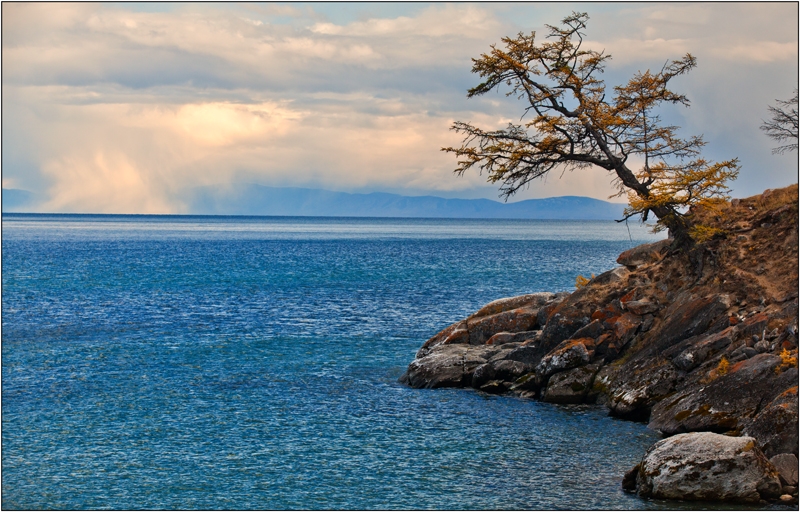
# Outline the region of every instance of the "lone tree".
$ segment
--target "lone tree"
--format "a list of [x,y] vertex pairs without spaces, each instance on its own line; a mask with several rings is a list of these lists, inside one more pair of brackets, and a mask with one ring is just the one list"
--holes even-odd
[[760,128],[766,132],[767,136],[779,142],[787,141],[794,139],[793,143],[785,144],[772,150],[772,154],[782,154],[787,151],[794,151],[798,149],[798,89],[795,89],[793,97],[786,101],[780,100],[776,100],[778,106],[769,106],[769,112],[773,115],[770,121],[764,121]]
[[693,238],[703,238],[703,227],[692,225],[687,214],[691,206],[713,206],[727,197],[726,182],[738,175],[738,158],[712,164],[698,155],[705,143],[700,135],[684,139],[677,137],[677,126],[664,126],[655,110],[663,103],[689,105],[689,99],[666,88],[670,81],[696,67],[696,59],[690,54],[664,65],[659,72],[637,72],[626,85],[614,87],[612,99],[607,97],[605,82],[599,78],[610,55],[583,48],[583,33],[588,17],[586,13],[573,13],[558,27],[547,25],[550,32],[546,41],[536,44],[535,32],[502,39],[505,49],[491,45],[491,52],[473,60],[472,72],[479,74],[484,81],[468,91],[468,97],[479,96],[505,85],[511,89],[507,92],[526,103],[519,124],[509,123],[505,129],[487,131],[465,122],[455,122],[451,129],[465,135],[460,148],[441,148],[459,157],[456,173],[460,176],[475,165],[493,183],[501,182],[500,190],[507,199],[522,187],[554,170],[571,170],[598,167],[610,172],[620,196],[627,193],[629,204],[621,221],[640,214],[645,222],[651,212],[657,217],[656,230],[668,228],[679,244],[691,244]]

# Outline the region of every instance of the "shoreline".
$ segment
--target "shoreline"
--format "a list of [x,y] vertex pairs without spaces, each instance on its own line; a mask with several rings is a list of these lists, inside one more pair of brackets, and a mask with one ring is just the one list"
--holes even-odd
[[[555,403],[594,403],[604,405],[612,416],[643,422],[665,436],[624,479],[626,489],[643,497],[711,500],[753,503],[762,500],[797,505],[798,407],[797,194],[784,188],[791,201],[769,201],[773,191],[729,205],[726,221],[739,231],[712,241],[697,254],[674,252],[669,239],[640,246],[622,253],[617,261],[621,266],[595,277],[571,293],[537,293],[493,301],[466,318],[447,327],[423,344],[399,381],[416,388],[463,387],[494,394],[509,394]],[[704,447],[685,451],[677,467],[651,469],[653,451],[677,450],[690,441]],[[710,474],[720,475],[703,485],[687,486],[687,478],[705,481]],[[746,456],[753,459],[739,470],[730,465]],[[706,452],[723,458],[693,460]],[[737,481],[740,491],[726,487],[730,481]],[[669,474],[675,478],[668,485],[662,481]],[[747,484],[736,475],[747,473]],[[699,464],[700,472],[687,470]]]

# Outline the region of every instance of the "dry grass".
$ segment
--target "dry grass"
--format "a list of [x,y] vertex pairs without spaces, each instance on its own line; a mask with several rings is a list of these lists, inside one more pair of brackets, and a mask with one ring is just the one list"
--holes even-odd
[[768,190],[761,194],[741,201],[749,207],[753,208],[756,214],[762,214],[781,207],[790,203],[798,201],[798,184],[779,189]]
[[742,199],[735,199],[729,202],[721,202],[710,208],[692,210],[691,216],[692,220],[705,233],[699,233],[704,239],[701,243],[706,241],[715,236],[726,235],[751,229],[754,222],[763,217],[769,213],[791,205],[798,206],[798,185],[794,184],[784,188],[767,190],[761,194]]

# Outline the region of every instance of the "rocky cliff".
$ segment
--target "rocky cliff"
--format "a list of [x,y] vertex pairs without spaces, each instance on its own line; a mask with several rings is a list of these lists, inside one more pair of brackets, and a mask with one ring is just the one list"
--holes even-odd
[[[414,387],[470,387],[489,393],[508,393],[555,403],[603,403],[612,415],[643,422],[667,436],[684,433],[703,432],[750,437],[766,458],[798,456],[798,188],[794,186],[727,203],[715,211],[696,211],[690,215],[707,227],[708,240],[689,251],[676,249],[669,239],[628,250],[617,259],[620,266],[596,277],[572,293],[538,293],[494,301],[467,318],[444,329],[424,343],[400,380]],[[796,497],[796,485],[783,478],[783,490]],[[763,497],[776,498],[774,488]]]

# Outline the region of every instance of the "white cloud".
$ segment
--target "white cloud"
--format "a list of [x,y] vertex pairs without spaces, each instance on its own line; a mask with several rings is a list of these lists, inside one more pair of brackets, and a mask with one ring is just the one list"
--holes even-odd
[[343,35],[355,37],[377,37],[381,38],[401,36],[428,37],[457,36],[461,38],[481,38],[495,31],[501,25],[490,10],[473,4],[459,5],[436,5],[424,10],[418,17],[374,18],[355,22],[345,25],[337,25],[327,22],[317,23],[310,27],[311,32],[328,35]]

